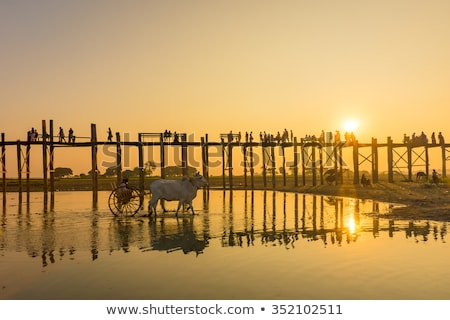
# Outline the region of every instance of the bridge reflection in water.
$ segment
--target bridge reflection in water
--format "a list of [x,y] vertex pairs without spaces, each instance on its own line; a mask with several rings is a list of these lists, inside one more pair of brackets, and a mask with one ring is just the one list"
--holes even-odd
[[[126,252],[137,249],[143,252],[149,251],[194,253],[198,255],[209,251],[211,242],[222,247],[282,246],[288,249],[294,249],[301,244],[320,243],[324,246],[351,244],[361,238],[395,237],[412,238],[418,242],[432,239],[445,242],[447,232],[445,223],[432,221],[420,222],[396,221],[382,218],[391,209],[392,204],[364,200],[268,191],[233,191],[212,190],[200,192],[194,202],[197,214],[193,216],[189,213],[180,214],[177,218],[173,210],[163,214],[160,209],[157,216],[148,218],[144,210],[135,217],[124,219],[115,218],[107,208],[107,193],[100,193],[98,205],[90,206],[90,192],[60,192],[53,198],[49,209],[40,193],[32,194],[23,206],[21,197],[12,194],[4,203],[0,229],[0,251],[26,252],[31,257],[41,257],[43,266],[66,257],[74,258],[78,252],[89,252],[93,261],[102,254],[119,250]],[[173,202],[166,205],[170,211],[177,205]]]
[[[141,251],[158,250],[168,252],[181,251],[186,254],[192,252],[198,255],[207,251],[211,239],[220,239],[220,247],[249,247],[257,245],[270,246],[283,246],[289,249],[294,249],[302,242],[320,242],[325,246],[355,242],[363,235],[373,237],[403,235],[407,238],[413,238],[417,241],[427,241],[430,237],[443,240],[446,235],[446,224],[427,222],[407,222],[384,219],[383,214],[388,213],[394,205],[369,200],[266,191],[212,191],[201,193],[194,203],[198,215],[194,216],[187,214],[175,216],[174,211],[163,213],[159,211],[157,216],[149,219],[148,233],[145,237],[149,245],[144,244],[142,227],[124,228],[130,221],[114,220],[115,230],[111,233],[120,237],[139,239]],[[118,247],[127,247],[131,244],[127,241],[125,246]]]
[[[266,245],[277,245],[295,248],[295,243],[302,239],[309,241],[320,241],[325,245],[340,245],[344,242],[348,243],[357,241],[358,237],[363,234],[370,234],[375,238],[385,232],[390,238],[399,233],[404,233],[408,239],[413,237],[418,241],[427,241],[430,236],[443,239],[446,234],[446,225],[432,227],[430,222],[399,222],[389,219],[383,219],[383,214],[389,213],[394,204],[359,199],[266,191],[238,191],[239,195],[235,196],[236,191],[225,191],[222,196],[223,201],[222,246],[253,246],[257,240]],[[211,229],[214,223],[210,223]]]

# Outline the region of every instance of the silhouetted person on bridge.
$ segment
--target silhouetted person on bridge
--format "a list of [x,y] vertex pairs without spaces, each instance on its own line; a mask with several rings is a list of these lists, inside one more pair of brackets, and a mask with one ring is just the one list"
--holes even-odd
[[433,132],[431,136],[431,143],[434,145],[436,145],[436,141],[435,132]]
[[66,142],[65,138],[64,129],[63,131],[62,127],[59,127],[59,141],[60,143],[64,141],[65,142]]
[[438,136],[439,144],[444,144],[444,138],[441,132],[439,132]]
[[68,134],[68,141],[69,143],[73,143],[75,142],[75,138],[73,133],[73,129],[71,128],[70,127]]

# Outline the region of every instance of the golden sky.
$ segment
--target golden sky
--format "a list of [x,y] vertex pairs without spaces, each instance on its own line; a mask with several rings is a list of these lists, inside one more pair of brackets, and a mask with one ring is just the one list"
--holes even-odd
[[166,129],[195,134],[196,138],[208,133],[211,140],[218,140],[219,134],[231,131],[276,132],[286,128],[299,137],[324,131],[345,130],[344,123],[349,120],[359,122],[354,134],[362,142],[369,142],[372,136],[383,142],[388,135],[400,142],[404,134],[441,132],[450,136],[447,126],[450,116],[450,2],[445,0],[309,1],[305,0],[209,1],[178,0],[164,1],[142,0],[92,0],[70,1],[48,0],[0,0],[0,84],[3,115],[0,121],[0,131],[5,133],[7,140],[26,139],[26,132],[32,127],[40,128],[42,120],[53,119],[55,127],[73,128],[78,137],[90,137],[90,123],[96,123],[100,140],[105,138],[108,127],[137,139],[137,132],[161,132]]

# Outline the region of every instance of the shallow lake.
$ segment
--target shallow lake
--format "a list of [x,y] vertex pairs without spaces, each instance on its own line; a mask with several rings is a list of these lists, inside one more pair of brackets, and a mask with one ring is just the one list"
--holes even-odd
[[[233,191],[211,190],[207,192],[200,191],[194,202],[196,216],[186,213],[175,216],[176,202],[165,203],[170,212],[162,214],[160,206],[157,218],[147,218],[146,209],[129,219],[114,218],[107,205],[109,192],[98,192],[98,201],[94,201],[91,192],[59,192],[45,198],[43,193],[8,193],[2,197],[3,209],[0,218],[0,298],[7,299],[246,299],[450,299],[450,248],[447,242],[447,223],[434,221],[393,221],[382,216],[392,208],[392,204],[346,198],[339,198],[267,191]],[[150,199],[146,195],[145,208]]]

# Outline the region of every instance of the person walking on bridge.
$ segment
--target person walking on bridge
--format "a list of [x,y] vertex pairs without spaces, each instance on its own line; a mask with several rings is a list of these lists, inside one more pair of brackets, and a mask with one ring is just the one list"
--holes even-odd
[[65,142],[66,142],[65,137],[64,131],[62,127],[59,127],[59,141],[60,143],[64,141]]

